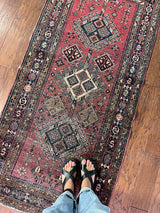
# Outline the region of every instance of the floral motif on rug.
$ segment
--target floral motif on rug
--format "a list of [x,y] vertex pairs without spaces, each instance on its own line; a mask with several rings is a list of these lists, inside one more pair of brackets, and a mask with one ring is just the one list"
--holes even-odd
[[89,157],[95,160],[98,172],[94,190],[104,204],[108,204],[118,173],[123,157],[139,95],[153,46],[158,25],[160,10],[160,2],[156,1],[128,0],[107,0],[103,1],[97,0],[57,0],[47,0],[32,37],[27,51],[2,115],[0,127],[0,198],[1,202],[27,212],[38,212],[51,205],[62,192],[61,179],[61,166],[69,157],[74,157],[80,160],[84,157]]

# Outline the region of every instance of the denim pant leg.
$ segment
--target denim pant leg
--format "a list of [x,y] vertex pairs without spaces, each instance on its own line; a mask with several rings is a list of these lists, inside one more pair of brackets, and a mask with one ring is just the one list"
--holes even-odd
[[95,193],[89,188],[86,187],[82,189],[79,194],[77,198],[78,205],[77,206],[78,209],[78,213],[110,213],[110,209],[109,207],[102,204]]
[[75,200],[72,194],[73,193],[71,193],[67,191],[66,191],[60,195],[57,199],[53,205],[43,210],[43,213],[74,213],[74,206]]

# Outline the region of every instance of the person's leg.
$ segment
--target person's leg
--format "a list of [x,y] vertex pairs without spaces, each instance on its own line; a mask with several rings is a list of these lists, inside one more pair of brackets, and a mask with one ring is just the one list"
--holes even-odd
[[110,213],[110,209],[109,207],[102,204],[95,193],[90,189],[91,188],[86,187],[81,190],[77,199],[78,205],[78,213]]
[[74,213],[74,206],[75,200],[72,193],[68,191],[66,191],[60,195],[57,199],[55,203],[51,206],[43,210],[43,213]]
[[52,206],[47,208],[43,210],[43,213],[73,213],[74,211],[75,206],[75,202],[76,202],[73,195],[74,193],[74,185],[76,174],[77,174],[76,161],[72,160],[71,160],[67,162],[66,163],[62,170],[62,176],[63,192]]
[[84,158],[81,163],[81,173],[82,179],[81,190],[77,198],[78,208],[78,213],[109,213],[110,211],[109,207],[102,204],[95,193],[91,189],[95,180],[95,171],[94,164],[89,160],[86,161]]

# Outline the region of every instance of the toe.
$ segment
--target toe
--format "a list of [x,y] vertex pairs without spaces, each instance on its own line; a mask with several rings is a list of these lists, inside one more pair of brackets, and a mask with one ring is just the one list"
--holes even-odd
[[67,170],[69,163],[68,161],[65,166],[65,170]]
[[92,164],[90,160],[88,160],[88,163],[87,167],[88,165],[88,170],[91,170],[92,168]]
[[83,166],[84,165],[86,164],[86,160],[84,158],[82,161]]
[[91,161],[87,160],[87,168],[89,168],[90,162]]
[[69,167],[71,167],[72,163],[71,159],[69,162]]
[[76,166],[76,164],[73,160],[71,163],[72,166]]

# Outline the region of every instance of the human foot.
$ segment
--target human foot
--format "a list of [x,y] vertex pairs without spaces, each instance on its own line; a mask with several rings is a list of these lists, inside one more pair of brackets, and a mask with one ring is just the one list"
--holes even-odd
[[66,163],[63,168],[62,171],[62,177],[63,191],[69,191],[73,193],[74,193],[74,184],[77,172],[76,169],[76,162],[73,160],[71,160],[67,162]]
[[83,189],[85,187],[92,188],[95,180],[95,168],[93,163],[89,159],[85,160],[87,159],[83,159],[81,162],[81,172],[82,180],[81,189]]

